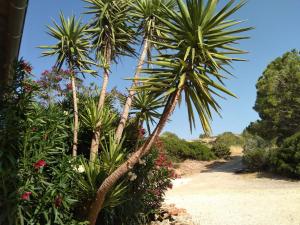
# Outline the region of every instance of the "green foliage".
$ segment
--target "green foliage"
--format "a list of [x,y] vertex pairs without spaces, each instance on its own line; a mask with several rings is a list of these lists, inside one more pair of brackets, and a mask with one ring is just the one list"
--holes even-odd
[[259,148],[249,151],[245,151],[243,158],[243,162],[247,167],[249,170],[254,171],[261,171],[266,170],[269,166],[269,152],[264,149]]
[[124,55],[131,56],[135,55],[135,50],[130,45],[135,43],[135,34],[132,28],[127,22],[132,20],[128,15],[130,10],[129,3],[131,1],[119,0],[84,0],[84,2],[88,3],[86,7],[88,10],[85,14],[90,14],[94,17],[89,21],[89,27],[88,31],[91,36],[92,46],[96,53],[96,58],[98,63],[102,62],[102,67],[108,69],[111,59],[116,61],[117,57],[124,56]]
[[17,182],[18,166],[19,148],[18,144],[21,140],[20,134],[24,128],[23,120],[29,104],[32,100],[32,89],[29,85],[29,72],[31,72],[31,66],[22,59],[18,62],[15,62],[12,73],[14,75],[10,85],[5,87],[1,86],[0,89],[0,160],[0,183],[1,181],[0,190],[0,224],[15,224],[16,220],[18,196],[17,195],[18,186]]
[[[61,110],[57,107],[44,108],[33,102],[30,110],[26,113],[26,117],[24,121],[24,129],[22,133],[19,146],[20,152],[20,157],[18,165],[19,169],[18,176],[19,188],[18,192],[20,196],[18,211],[18,222],[28,224],[77,224],[72,211],[78,201],[78,187],[77,180],[78,172],[73,168],[77,163],[66,153],[69,151],[68,140],[70,138],[68,133],[69,127],[67,124],[68,119]],[[27,199],[23,197],[25,193],[30,193]]]
[[153,151],[142,160],[135,167],[125,178],[127,186],[127,192],[125,197],[124,195],[124,202],[116,207],[112,208],[106,207],[101,213],[99,219],[102,225],[113,225],[117,224],[124,225],[140,225],[147,224],[153,215],[159,208],[164,198],[164,193],[167,189],[172,187],[171,180],[176,177],[172,168],[172,164],[168,161],[165,155],[153,148]]
[[259,136],[250,134],[250,133],[245,132],[243,135],[245,142],[243,148],[244,149],[243,162],[247,167],[249,170],[254,171],[262,171],[266,170],[270,168],[270,157],[272,156],[273,148],[272,143],[269,143],[271,142],[265,140]]
[[64,63],[68,63],[68,66],[71,71],[77,69],[81,72],[85,72],[92,73],[95,71],[90,70],[90,65],[94,63],[90,59],[89,55],[90,45],[89,40],[86,33],[87,29],[87,25],[82,23],[80,19],[76,20],[75,16],[65,19],[64,15],[61,12],[60,17],[60,25],[53,21],[54,27],[48,26],[49,33],[53,38],[57,40],[57,44],[50,46],[41,46],[39,48],[48,49],[48,51],[43,52],[43,56],[56,56],[56,67],[60,70]]
[[[165,36],[159,28],[163,25],[158,18],[165,18],[166,16],[164,8],[171,10],[175,10],[176,4],[176,0],[134,0],[131,4],[132,10],[130,11],[130,15],[133,19],[133,23],[136,28],[137,26],[137,31],[146,39],[153,41],[164,41]],[[151,52],[149,48],[148,53],[148,58],[150,59]]]
[[117,118],[117,115],[108,108],[104,106],[100,111],[98,108],[96,102],[92,99],[91,98],[86,100],[83,104],[83,109],[81,115],[80,113],[81,119],[81,121],[86,128],[91,131],[94,132],[99,128],[99,124],[101,124],[101,130],[103,133],[107,133],[111,131],[113,129],[112,125],[113,125]]
[[160,138],[163,144],[163,148],[168,156],[169,157],[173,160],[176,161],[180,161],[188,159],[201,160],[210,160],[215,159],[216,156],[214,154],[208,147],[199,142],[188,142],[182,139],[180,139],[174,134],[167,132],[160,137]]
[[[248,131],[261,136],[266,139],[272,140],[272,139],[276,138],[278,143],[282,142],[283,139],[290,136],[299,131],[300,116],[300,56],[298,51],[294,50],[286,53],[283,56],[276,59],[268,65],[262,76],[259,79],[257,85],[257,97],[254,109],[258,112],[261,119],[256,122],[251,124],[247,129]],[[283,91],[277,91],[279,90],[285,90]]]
[[148,90],[164,96],[168,96],[167,107],[171,102],[177,92],[184,92],[185,100],[187,107],[189,120],[191,130],[195,125],[194,109],[196,109],[203,128],[206,133],[210,133],[210,127],[211,111],[219,111],[220,107],[215,98],[221,94],[234,95],[224,87],[222,82],[224,75],[220,72],[227,71],[224,65],[229,65],[234,61],[240,61],[242,60],[231,56],[233,55],[246,53],[233,47],[238,41],[247,37],[235,35],[251,29],[252,28],[234,28],[240,21],[231,20],[227,19],[230,17],[246,3],[243,1],[234,6],[234,1],[230,1],[218,12],[217,7],[218,1],[210,0],[206,2],[194,0],[177,0],[178,12],[164,7],[166,18],[158,18],[162,25],[158,28],[168,36],[165,41],[153,42],[157,45],[159,50],[168,49],[173,50],[157,56],[150,63],[153,67],[143,71],[151,76],[140,79],[143,85],[136,87],[136,90]]
[[221,158],[227,159],[230,158],[231,153],[230,151],[230,147],[228,145],[221,143],[215,142],[217,143],[214,143],[211,150],[216,156],[216,157]]
[[218,135],[215,142],[224,144],[225,145],[229,147],[232,146],[243,146],[244,142],[243,137],[241,136],[236,135],[231,132],[225,132],[222,134]]
[[281,147],[278,148],[276,152],[272,158],[272,167],[273,165],[275,171],[289,176],[300,178],[300,133],[298,132],[290,137],[286,138],[283,143]]
[[[137,93],[133,99],[131,107],[131,111],[130,114],[136,116],[136,122],[140,125],[142,125],[145,121],[147,128],[147,130],[149,134],[151,133],[150,126],[155,124],[156,120],[160,118],[161,114],[158,110],[163,107],[165,102],[165,98],[163,97],[158,97],[155,95],[151,94],[151,92],[147,91],[141,91]],[[126,98],[128,98],[124,95],[120,95],[120,102],[125,106]]]

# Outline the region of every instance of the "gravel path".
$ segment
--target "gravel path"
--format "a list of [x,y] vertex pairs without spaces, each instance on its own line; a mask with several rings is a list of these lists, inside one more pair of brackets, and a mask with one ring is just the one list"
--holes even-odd
[[167,204],[175,203],[177,207],[188,209],[186,211],[192,215],[194,223],[201,225],[300,225],[300,182],[295,182],[278,178],[272,178],[255,174],[235,174],[234,172],[242,167],[241,156],[237,155],[231,161],[217,166],[212,166],[203,171],[182,178],[175,181],[173,189],[167,192],[166,199]]

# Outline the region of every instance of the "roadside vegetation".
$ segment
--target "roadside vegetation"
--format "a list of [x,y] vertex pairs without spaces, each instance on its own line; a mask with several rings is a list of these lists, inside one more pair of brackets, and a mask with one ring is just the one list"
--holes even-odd
[[195,160],[206,161],[212,160],[217,158],[213,151],[207,146],[198,141],[192,141],[190,142],[183,139],[181,139],[175,134],[169,132],[165,132],[160,136],[160,140],[162,143],[163,148],[170,159],[175,162],[179,162],[183,161],[187,159],[191,159]]
[[[84,15],[88,13],[90,19],[86,24],[74,16],[67,18],[61,13],[58,21],[54,21],[47,30],[54,44],[41,46],[43,57],[52,57],[56,60],[52,68],[39,75],[34,76],[31,64],[21,59],[14,65],[12,81],[5,89],[1,88],[0,109],[0,149],[1,163],[0,168],[2,183],[0,193],[0,224],[91,224],[124,225],[147,224],[162,204],[165,191],[172,187],[171,181],[176,178],[171,162],[165,154],[158,140],[160,135],[176,107],[181,103],[186,102],[189,125],[191,130],[199,123],[207,135],[211,133],[210,123],[213,112],[219,112],[218,96],[236,96],[225,88],[223,80],[231,75],[228,69],[234,61],[245,61],[237,56],[246,53],[236,47],[240,40],[249,38],[244,33],[253,28],[241,26],[242,20],[234,20],[235,13],[244,5],[245,1],[229,1],[221,7],[216,0],[84,0],[86,5]],[[225,157],[229,150],[215,146],[214,151],[200,143],[194,142],[188,143],[173,136],[162,138],[172,160],[189,158],[208,160],[218,157]],[[137,67],[133,74],[131,86],[125,93],[120,93],[116,90],[108,91],[111,74],[111,66],[124,57],[138,57]],[[95,76],[101,85],[84,85],[86,76]]]
[[300,109],[300,56],[299,51],[293,50],[279,57],[269,64],[263,74],[259,79],[257,85],[257,98],[254,108],[259,114],[260,120],[252,123],[247,127],[244,133],[245,139],[245,151],[244,162],[252,171],[260,171],[265,170],[295,178],[300,178],[300,166],[299,129],[300,119],[299,115]]

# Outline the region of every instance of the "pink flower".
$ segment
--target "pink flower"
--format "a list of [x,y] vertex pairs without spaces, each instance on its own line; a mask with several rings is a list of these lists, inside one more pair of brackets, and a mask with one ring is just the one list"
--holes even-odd
[[50,73],[48,72],[50,71],[46,70],[44,71],[43,71],[42,75],[44,76]]
[[45,167],[47,164],[45,160],[40,160],[33,164],[34,168],[35,166],[35,169],[39,169]]
[[29,198],[32,193],[33,192],[26,192],[22,194],[21,197],[22,200],[29,200]]
[[61,76],[56,76],[56,78],[55,78],[57,82],[59,82],[63,79],[62,78]]

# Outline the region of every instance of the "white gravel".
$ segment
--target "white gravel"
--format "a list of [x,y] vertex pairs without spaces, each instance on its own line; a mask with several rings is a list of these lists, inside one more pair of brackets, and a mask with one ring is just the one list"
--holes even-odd
[[236,174],[232,171],[241,167],[240,157],[236,157],[235,159],[225,164],[206,171],[176,180],[173,189],[167,192],[166,199],[167,204],[175,203],[177,207],[186,209],[191,215],[195,223],[201,225],[300,225],[300,182],[295,182],[276,178],[258,178],[257,174]]

